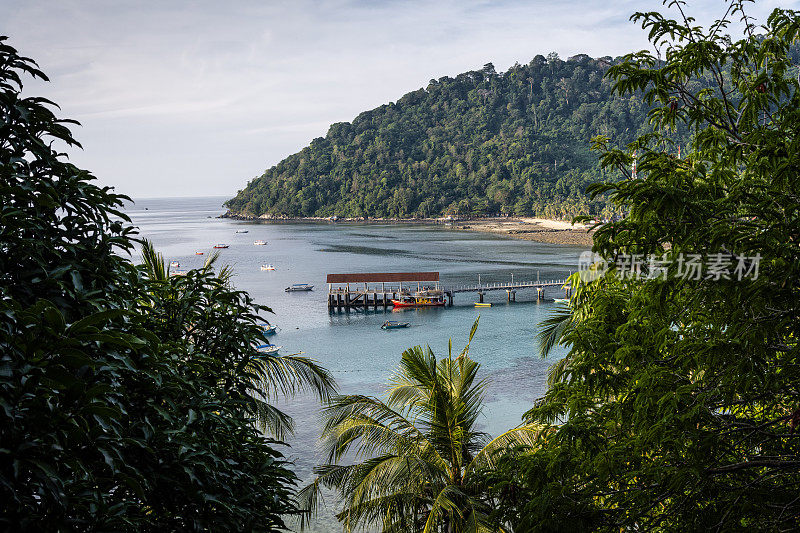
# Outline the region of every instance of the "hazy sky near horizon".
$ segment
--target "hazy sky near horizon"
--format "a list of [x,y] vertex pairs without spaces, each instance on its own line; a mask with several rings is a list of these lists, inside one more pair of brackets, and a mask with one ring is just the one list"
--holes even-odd
[[[473,0],[415,1],[341,0],[319,1],[194,1],[0,0],[0,35],[9,35],[8,43],[37,61],[52,82],[26,84],[26,95],[45,95],[61,105],[61,115],[83,123],[73,131],[84,150],[69,151],[73,161],[122,193],[137,197],[232,195],[249,180],[326,133],[331,123],[351,120],[361,112],[400,98],[406,92],[427,86],[429,79],[456,75],[492,62],[499,71],[555,50],[563,59],[577,53],[614,56],[648,47],[643,30],[628,20],[634,11],[665,11],[659,0],[555,2],[548,0],[490,2]],[[726,7],[722,0],[690,1],[689,11],[701,22],[720,16]],[[762,0],[748,8],[761,23],[774,7],[800,9],[800,1]]]

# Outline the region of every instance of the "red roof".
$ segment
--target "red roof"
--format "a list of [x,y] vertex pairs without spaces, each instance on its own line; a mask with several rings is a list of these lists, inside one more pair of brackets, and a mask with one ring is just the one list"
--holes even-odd
[[345,274],[327,274],[327,283],[353,283],[386,282],[439,282],[439,272],[397,272],[395,273],[367,273]]

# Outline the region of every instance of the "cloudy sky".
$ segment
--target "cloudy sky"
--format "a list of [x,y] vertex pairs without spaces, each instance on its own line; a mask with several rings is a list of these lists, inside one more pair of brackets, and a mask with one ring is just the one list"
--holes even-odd
[[[92,171],[103,183],[134,197],[232,195],[249,180],[319,136],[324,136],[331,122],[351,121],[359,112],[396,100],[407,92],[427,85],[429,79],[476,69],[491,61],[500,72],[516,62],[527,63],[535,55],[555,51],[563,58],[579,53],[614,56],[647,47],[644,33],[627,19],[636,10],[663,10],[660,0],[559,2],[550,0],[502,1],[453,0],[203,1],[0,0],[0,32],[22,53],[37,60],[52,82],[48,84],[31,83],[25,87],[29,95],[45,95],[61,105],[63,115],[83,123],[74,133],[85,149],[69,154],[77,164]],[[726,6],[723,0],[690,1],[690,10],[701,21],[720,15]],[[762,0],[749,9],[762,22],[774,6],[798,9],[800,1]]]

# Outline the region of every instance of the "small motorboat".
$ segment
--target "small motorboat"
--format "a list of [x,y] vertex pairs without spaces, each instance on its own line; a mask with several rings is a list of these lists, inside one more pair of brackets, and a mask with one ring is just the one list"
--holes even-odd
[[202,251],[197,251],[196,250],[195,255],[204,255],[204,252]]
[[236,233],[241,233],[246,234],[244,233],[249,233],[249,230],[236,230],[235,234]]
[[552,302],[564,304],[569,304],[570,300],[569,298],[557,298],[552,300],[554,301]]
[[477,302],[473,305],[476,307],[491,307],[493,303],[489,303]]
[[184,276],[188,273],[187,272],[186,270],[178,270],[170,272],[170,276]]
[[256,240],[255,242],[254,240],[254,245],[265,245],[267,244],[266,241],[262,240]]
[[170,267],[173,268],[178,268],[180,267],[180,263],[177,261],[171,261],[170,263]]
[[274,355],[278,353],[282,346],[278,346],[268,343],[256,346],[256,349],[259,354],[270,355]]
[[262,264],[260,268],[263,271],[272,271],[276,270],[274,266],[271,264]]
[[301,283],[299,284],[295,284],[291,285],[285,289],[285,292],[304,292],[313,290],[313,285],[305,283]]
[[213,246],[214,249],[224,249],[229,248],[229,246],[228,244],[224,244],[220,243]]
[[277,326],[272,325],[268,322],[264,322],[266,323],[261,326],[262,328],[262,333],[265,335],[271,335],[276,333],[277,331]]
[[390,329],[397,329],[409,327],[411,325],[407,322],[391,321],[387,321],[382,324],[381,329],[387,330]]

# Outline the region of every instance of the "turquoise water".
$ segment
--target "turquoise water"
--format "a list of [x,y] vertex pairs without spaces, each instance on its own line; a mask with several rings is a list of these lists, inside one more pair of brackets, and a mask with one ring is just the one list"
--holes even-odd
[[[215,243],[227,243],[231,247],[222,251],[222,261],[233,266],[235,287],[248,291],[258,302],[270,306],[276,314],[268,318],[281,329],[272,339],[287,353],[301,352],[325,365],[335,376],[342,392],[379,395],[406,347],[428,344],[439,357],[447,354],[448,338],[452,338],[454,351],[462,350],[473,322],[480,315],[480,326],[471,346],[470,356],[482,364],[482,377],[488,378],[482,429],[494,435],[519,424],[521,416],[544,391],[548,366],[564,355],[560,348],[547,360],[539,358],[535,341],[538,325],[555,306],[549,302],[535,303],[535,289],[519,290],[516,303],[507,303],[505,290],[487,293],[485,301],[495,304],[490,308],[474,309],[475,294],[457,294],[454,307],[433,309],[329,312],[326,299],[328,273],[414,271],[439,271],[443,286],[468,284],[489,283],[514,280],[562,279],[575,269],[582,248],[531,242],[484,234],[452,230],[440,226],[309,223],[261,223],[218,219],[224,198],[139,199],[128,211],[141,236],[152,240],[168,261],[179,260],[181,270],[201,266],[205,256],[195,256],[195,251],[209,252]],[[311,398],[299,397],[282,405],[295,419],[297,430],[286,453],[294,462],[299,475],[306,478],[318,460],[319,404]],[[379,327],[387,319],[410,321],[410,328],[386,331]],[[313,292],[285,293],[283,289],[294,282],[315,284]],[[327,515],[312,531],[340,530]],[[260,271],[262,263],[273,263],[277,271]],[[548,297],[562,297],[563,292],[550,291]],[[268,241],[266,246],[252,245],[258,239]]]

